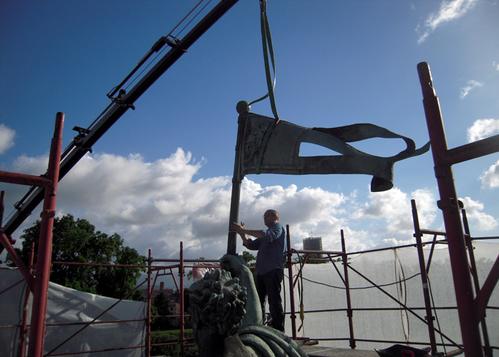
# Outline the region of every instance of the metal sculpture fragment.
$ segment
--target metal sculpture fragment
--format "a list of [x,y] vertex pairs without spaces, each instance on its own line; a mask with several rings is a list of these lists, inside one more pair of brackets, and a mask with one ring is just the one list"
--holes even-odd
[[292,339],[281,332],[262,324],[262,313],[252,273],[240,256],[226,255],[221,260],[222,268],[207,272],[202,280],[197,281],[188,290],[191,312],[193,321],[194,337],[200,349],[200,357],[305,357],[306,355]]
[[[232,186],[229,225],[239,220],[240,187],[242,180],[246,174],[272,173],[301,175],[308,174],[363,174],[372,175],[371,186],[371,191],[376,192],[385,191],[393,188],[393,167],[396,162],[407,158],[420,155],[428,151],[430,147],[430,142],[417,149],[414,140],[373,124],[364,123],[332,128],[307,128],[286,121],[251,113],[249,105],[246,101],[240,101],[236,107],[239,114],[238,123],[238,129]],[[395,138],[404,140],[406,148],[393,156],[383,157],[369,154],[355,148],[350,143],[371,138]],[[299,157],[301,143],[311,143],[330,149],[337,154],[325,156]],[[229,230],[228,235],[227,254],[236,254],[236,233]]]
[[[307,128],[289,122],[260,115],[244,110],[244,106],[240,105],[239,125],[243,127],[240,149],[240,158],[239,162],[241,175],[266,173],[289,174],[301,175],[306,174],[365,174],[373,176],[371,183],[371,191],[376,192],[388,190],[393,187],[393,167],[396,162],[411,157],[420,155],[429,150],[429,143],[417,150],[413,139],[397,134],[377,125],[364,123],[332,128]],[[371,138],[395,138],[402,139],[407,147],[394,156],[384,157],[368,154],[353,147],[349,143]],[[311,143],[330,149],[335,152],[328,156],[300,157],[299,152],[301,143]]]

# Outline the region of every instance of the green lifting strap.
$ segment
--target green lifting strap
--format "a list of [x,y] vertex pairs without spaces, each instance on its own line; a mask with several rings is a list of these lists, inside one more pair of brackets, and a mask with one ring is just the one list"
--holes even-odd
[[276,72],[275,59],[270,28],[266,11],[266,0],[260,0],[260,12],[261,34],[266,80],[268,93],[248,103],[248,106],[261,101],[268,97],[269,99],[273,115],[277,122],[279,121],[279,117],[277,111],[274,92],[276,81]]

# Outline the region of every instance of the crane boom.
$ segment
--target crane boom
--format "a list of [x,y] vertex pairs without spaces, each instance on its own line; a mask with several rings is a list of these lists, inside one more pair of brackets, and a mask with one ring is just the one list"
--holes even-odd
[[[174,41],[165,41],[172,47],[148,72],[144,74],[137,84],[130,89],[128,93],[123,92],[109,104],[95,122],[87,129],[79,129],[79,133],[66,148],[61,158],[59,180],[63,178],[107,131],[113,124],[117,122],[128,109],[132,108],[136,100],[187,51],[189,47],[193,44],[239,0],[221,0],[218,4],[214,7],[183,37]],[[4,231],[7,235],[11,235],[31,213],[43,199],[43,188],[32,187],[16,207],[16,211],[4,226]],[[0,245],[0,254],[3,249]]]

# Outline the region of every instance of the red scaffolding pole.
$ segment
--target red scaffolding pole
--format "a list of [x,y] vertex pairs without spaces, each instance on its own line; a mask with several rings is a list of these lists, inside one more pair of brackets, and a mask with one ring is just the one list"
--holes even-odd
[[13,261],[20,270],[33,293],[33,307],[31,320],[29,346],[29,357],[42,357],[45,329],[45,318],[47,303],[47,293],[50,274],[52,247],[52,234],[56,205],[56,196],[58,183],[62,142],[62,134],[64,119],[64,114],[59,112],[56,116],[54,134],[51,145],[47,176],[45,177],[0,171],[0,181],[16,184],[27,185],[36,185],[44,188],[44,204],[41,216],[39,243],[36,268],[33,276],[13,249],[11,239],[1,230],[1,243],[9,252]]
[[47,174],[50,182],[45,188],[43,209],[41,215],[40,232],[35,273],[32,312],[29,345],[29,356],[36,357],[42,357],[43,351],[45,332],[45,318],[47,306],[48,288],[50,275],[52,255],[52,235],[56,206],[56,195],[58,186],[60,161],[62,145],[62,135],[64,119],[64,114],[59,112],[56,116],[56,120],[54,134],[52,141]]
[[418,72],[422,90],[425,114],[433,155],[435,175],[437,180],[440,197],[438,207],[442,210],[448,243],[452,272],[465,355],[469,357],[483,357],[479,327],[479,312],[484,305],[482,300],[487,300],[496,283],[498,279],[498,263],[496,262],[489,275],[490,279],[489,285],[485,284],[478,294],[479,298],[475,300],[473,296],[473,287],[469,271],[465,242],[452,170],[452,165],[461,162],[499,151],[499,135],[449,150],[447,146],[444,127],[438,98],[433,85],[430,69],[427,63],[423,62],[418,64]]
[[184,304],[184,260],[183,243],[181,240],[180,245],[180,257],[179,266],[180,286],[179,290],[180,304],[180,344],[181,356],[184,356],[185,342],[185,327]]

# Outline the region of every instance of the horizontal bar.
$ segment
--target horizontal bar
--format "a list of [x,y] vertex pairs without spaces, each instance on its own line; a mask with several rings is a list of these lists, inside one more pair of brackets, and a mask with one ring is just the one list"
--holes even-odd
[[120,268],[139,268],[146,269],[148,265],[144,265],[122,264],[101,263],[91,262],[80,262],[60,261],[54,261],[53,264],[58,265],[63,265],[84,266],[95,266],[99,267]]
[[451,149],[447,150],[443,158],[446,164],[452,165],[458,163],[474,159],[483,156],[495,153],[499,151],[499,134],[491,137],[480,140],[473,142]]
[[[162,315],[156,314],[158,315],[152,315],[152,317],[181,317],[181,315],[180,314],[176,315]],[[185,317],[191,317],[191,315],[189,314],[184,314]]]
[[[158,270],[175,269],[177,269],[179,266],[179,264],[174,264],[176,265],[164,266],[151,266],[151,270],[155,271]],[[158,276],[171,275],[171,273],[167,273],[165,274],[161,274]]]
[[[184,259],[184,262],[191,263],[201,263],[205,262],[212,263],[220,263],[220,259],[206,259],[202,260],[194,259]],[[178,259],[153,259],[152,262],[177,262],[180,260]]]
[[[107,263],[87,262],[81,262],[59,261],[54,261],[53,264],[60,265],[84,266],[108,267],[111,268],[134,268],[147,269],[147,265],[122,264]],[[174,268],[178,268],[178,264],[174,265],[164,266],[157,265],[151,266],[151,269],[156,270],[170,269]],[[184,267],[192,268],[196,266],[188,265]],[[209,266],[205,268],[210,268]],[[219,261],[216,262],[219,263]]]
[[[378,248],[360,251],[352,252],[347,252],[346,255],[353,255],[365,253],[375,252],[391,250],[399,249],[402,248],[415,247],[418,245],[415,243],[413,244],[408,244],[389,247]],[[428,244],[432,244],[434,242],[432,241],[426,241],[422,242],[423,246]],[[434,243],[442,243],[446,242],[445,238],[440,240],[438,240]]]
[[[403,307],[399,307],[379,308],[373,307],[371,308],[351,308],[352,311],[396,311],[407,310]],[[349,310],[346,308],[339,308],[337,309],[323,309],[305,310],[304,313],[313,313],[334,312],[344,312]],[[444,306],[442,307],[432,307],[432,309],[439,310],[454,310],[458,307],[450,306]],[[413,310],[425,310],[425,307],[408,307],[408,309]],[[286,314],[290,314],[290,312],[285,312]]]
[[340,251],[329,251],[319,250],[321,251],[315,250],[292,250],[295,252],[305,254],[329,254],[342,255],[342,252]]
[[[172,342],[153,343],[151,343],[151,346],[156,346],[156,347],[173,345],[178,344],[182,341],[178,340],[172,341]],[[184,346],[193,346],[196,344],[192,343],[185,343],[188,342],[192,342],[195,340],[192,338],[188,339],[184,339]]]
[[426,229],[420,229],[420,231],[422,234],[435,235],[442,236],[446,236],[446,232],[432,230]]
[[[406,344],[412,345],[410,344],[419,345],[429,345],[429,342],[416,342],[408,341],[386,340],[381,340],[369,339],[355,338],[356,343],[357,342],[373,342],[391,344],[401,344],[408,345]],[[349,337],[335,338],[320,338],[310,337],[308,338],[312,340],[323,341],[349,341],[350,339]],[[463,347],[460,345],[448,344],[444,343],[437,343],[438,346],[455,347]],[[498,347],[491,346],[494,349]]]
[[471,237],[472,240],[499,240],[499,236],[488,236],[486,237]]
[[78,325],[88,325],[109,324],[117,324],[122,323],[139,322],[143,322],[147,320],[143,319],[131,319],[129,320],[109,320],[105,321],[83,322],[58,322],[46,323],[47,328],[48,327],[67,326]]
[[96,350],[91,350],[75,352],[56,353],[52,353],[44,355],[45,356],[60,356],[77,355],[95,353],[102,352],[106,352],[122,350],[139,349],[145,348],[145,345],[135,345],[137,346],[124,347],[120,347],[104,349]]
[[41,176],[37,176],[25,174],[8,172],[4,171],[0,171],[0,182],[4,182],[14,184],[24,185],[31,186],[36,186],[47,187],[52,184],[51,180]]
[[[394,344],[415,345],[429,345],[429,342],[411,341],[407,341],[387,340],[381,340],[369,339],[355,338],[356,343],[357,342],[372,342],[385,343]],[[436,345],[439,346],[445,346],[449,347],[453,346],[458,347],[462,347],[462,345],[458,345],[445,343],[438,343],[437,341]]]

